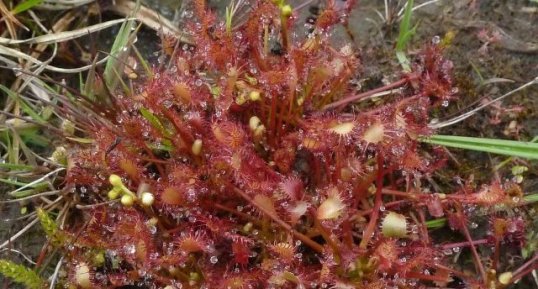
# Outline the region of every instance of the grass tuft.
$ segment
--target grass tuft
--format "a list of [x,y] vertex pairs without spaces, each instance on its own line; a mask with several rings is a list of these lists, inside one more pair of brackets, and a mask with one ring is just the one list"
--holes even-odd
[[457,136],[441,135],[433,135],[429,137],[424,137],[420,139],[422,142],[450,147],[458,148],[491,153],[523,158],[530,159],[538,159],[538,143],[508,140],[485,138]]
[[413,27],[411,25],[411,21],[413,9],[414,0],[407,0],[406,4],[403,17],[400,23],[399,35],[397,39],[396,46],[396,56],[399,62],[403,69],[407,72],[411,71],[410,63],[405,53],[406,47],[409,42],[416,31],[418,24]]

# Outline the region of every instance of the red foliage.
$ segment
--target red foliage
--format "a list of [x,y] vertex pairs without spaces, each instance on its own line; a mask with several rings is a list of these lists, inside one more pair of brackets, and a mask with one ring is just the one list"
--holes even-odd
[[[203,0],[194,2],[195,19],[189,28],[197,46],[178,50],[170,70],[156,72],[154,77],[139,85],[139,95],[118,97],[113,130],[94,126],[95,146],[79,149],[71,158],[67,181],[67,187],[94,186],[97,193],[91,198],[104,202],[111,187],[106,178],[113,173],[122,177],[124,188],[136,195],[133,205],[116,202],[80,212],[87,225],[74,244],[76,248],[68,257],[75,263],[91,264],[92,252],[106,251],[106,263],[92,265],[92,271],[100,272],[96,287],[109,288],[136,284],[142,288],[173,286],[187,288],[407,288],[413,283],[448,279],[425,274],[427,270],[441,272],[442,255],[427,239],[403,223],[410,234],[399,239],[386,237],[374,222],[374,235],[361,237],[366,227],[364,215],[375,222],[379,211],[391,208],[416,219],[428,210],[433,217],[448,216],[451,227],[460,230],[467,225],[460,207],[466,205],[509,204],[510,195],[497,183],[471,194],[422,194],[421,180],[443,165],[443,156],[437,151],[427,155],[416,140],[419,135],[429,135],[429,111],[456,96],[451,76],[452,63],[443,58],[440,46],[427,46],[419,55],[412,73],[403,77],[399,84],[406,89],[382,106],[351,113],[345,105],[354,98],[348,84],[360,66],[350,47],[332,47],[329,38],[330,28],[340,22],[351,9],[331,1],[320,15],[311,38],[291,41],[277,50],[272,46],[292,25],[282,17],[279,6],[264,0],[254,4],[246,22],[229,33],[213,13],[207,11]],[[519,241],[520,224],[514,219],[503,232],[503,240]],[[384,185],[395,190],[403,190],[396,200],[385,199],[387,208],[381,206]],[[81,228],[83,221],[73,220],[70,231]],[[379,197],[373,207],[369,201],[370,192]],[[155,198],[145,202],[141,195],[148,192]]]

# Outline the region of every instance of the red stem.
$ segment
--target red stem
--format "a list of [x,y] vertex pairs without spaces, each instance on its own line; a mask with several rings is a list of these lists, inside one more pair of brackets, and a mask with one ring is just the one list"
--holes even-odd
[[377,222],[379,216],[380,208],[382,205],[383,174],[384,173],[383,166],[384,160],[382,155],[379,151],[377,157],[378,164],[378,168],[376,182],[376,194],[375,198],[374,205],[369,223],[366,229],[364,230],[362,239],[359,246],[362,249],[366,249],[367,246],[374,232]]
[[[384,207],[388,209],[394,206],[397,206],[405,203],[409,201],[407,200],[398,200],[396,201],[385,203]],[[359,216],[365,216],[371,214],[375,208],[371,209],[369,209],[362,211],[360,211],[356,214]]]
[[430,241],[428,231],[426,224],[424,209],[422,208],[421,207],[418,211],[420,221],[421,231],[422,238],[424,243],[429,244],[430,244]]
[[480,273],[481,276],[483,281],[486,282],[486,274],[482,263],[479,255],[471,237],[467,227],[464,221],[463,220],[463,214],[459,208],[458,209],[458,214],[460,219],[461,227],[466,239],[467,239],[471,246],[470,247],[474,258],[476,262],[475,265]]
[[445,244],[441,246],[441,249],[445,250],[446,249],[450,249],[454,248],[463,247],[474,245],[487,244],[489,241],[486,239],[481,239],[479,240],[475,240],[471,242],[464,241],[466,242],[453,243]]
[[395,82],[378,88],[361,93],[347,97],[338,101],[331,103],[323,107],[322,110],[328,110],[336,108],[357,100],[368,97],[376,93],[384,91],[398,87],[407,83],[419,77],[415,74],[412,74]]
[[276,128],[277,110],[277,97],[279,96],[273,95],[271,99],[271,104],[270,113],[269,118],[270,116],[269,123],[269,131],[273,138],[273,140],[276,135],[276,133],[275,126]]
[[495,236],[494,258],[493,256],[492,268],[495,270],[497,270],[498,265],[500,257],[500,240],[497,236],[496,238]]
[[531,266],[525,270],[518,273],[518,275],[513,275],[513,276],[510,280],[511,283],[514,283],[525,276],[526,275],[535,270],[538,268],[538,265],[536,264],[533,266]]
[[535,254],[532,258],[523,264],[523,265],[513,272],[512,282],[521,278],[532,270],[528,271],[528,269],[526,272],[527,267],[531,266],[534,263],[538,261],[538,254]]
[[428,281],[441,282],[446,282],[448,281],[447,279],[449,278],[446,278],[434,275],[427,275],[416,272],[409,272],[405,274],[405,278],[412,279],[416,279]]
[[314,217],[314,225],[318,230],[318,231],[325,240],[327,242],[334,252],[335,260],[338,263],[340,263],[341,257],[339,246],[338,247],[337,241],[331,238],[331,236],[327,229],[326,229],[316,217]]
[[271,219],[280,226],[292,233],[296,238],[300,240],[307,245],[320,254],[323,250],[323,246],[314,241],[307,236],[293,229],[290,225],[283,221],[277,216],[271,212],[262,207],[257,205],[250,197],[247,193],[237,188],[233,187],[233,190],[247,201],[254,206]]

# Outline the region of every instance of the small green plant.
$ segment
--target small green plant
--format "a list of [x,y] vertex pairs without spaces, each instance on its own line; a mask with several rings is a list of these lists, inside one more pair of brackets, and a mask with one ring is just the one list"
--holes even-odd
[[65,244],[67,240],[67,236],[63,232],[59,230],[55,221],[49,215],[46,211],[41,208],[37,208],[37,216],[40,221],[42,227],[46,234],[48,239],[52,242],[53,245],[57,246],[61,246]]
[[43,289],[46,283],[35,271],[24,266],[19,264],[14,263],[8,260],[0,259],[0,274],[13,280],[14,281],[23,285],[30,289]]

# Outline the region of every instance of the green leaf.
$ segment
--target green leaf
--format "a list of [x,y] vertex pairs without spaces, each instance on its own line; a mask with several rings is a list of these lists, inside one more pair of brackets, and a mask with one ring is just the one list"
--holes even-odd
[[396,54],[398,61],[402,67],[404,71],[410,72],[411,71],[410,62],[407,57],[403,51],[397,51]]
[[33,270],[22,265],[17,264],[7,260],[0,259],[0,274],[12,279],[16,282],[21,284],[31,289],[39,289],[44,287],[45,281]]
[[174,148],[171,141],[167,139],[163,139],[160,143],[149,143],[147,144],[149,148],[153,149],[151,150],[161,151],[172,152]]
[[509,140],[482,138],[458,136],[437,135],[433,135],[429,137],[421,137],[420,141],[427,143],[435,144],[444,146],[492,153],[530,159],[538,159],[538,144],[531,142],[525,142]]
[[528,204],[533,203],[534,203],[538,202],[538,194],[529,194],[531,195],[527,195],[523,197],[524,202]]
[[30,143],[37,146],[44,147],[49,147],[51,143],[50,139],[42,135],[37,128],[29,128],[31,129],[26,129],[19,132],[20,136],[22,140],[26,143]]
[[446,225],[446,218],[439,218],[441,219],[436,219],[430,220],[425,222],[427,228],[430,229],[435,229],[443,227]]
[[30,9],[42,3],[44,1],[42,0],[27,0],[18,4],[11,12],[14,16],[15,15]]
[[164,137],[172,137],[172,133],[166,129],[165,128],[161,122],[155,115],[145,108],[140,108],[140,112],[145,119],[156,129],[162,133]]

